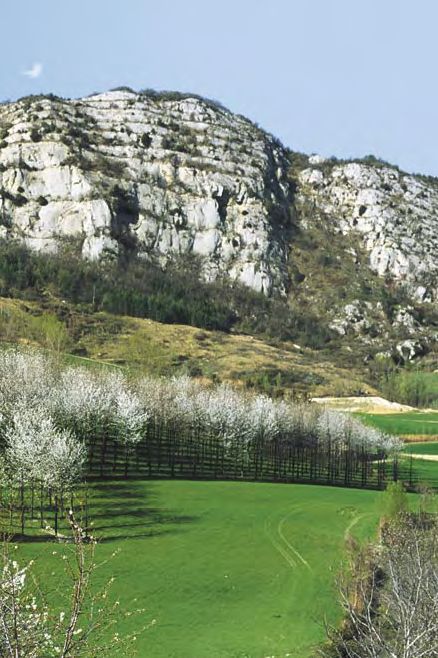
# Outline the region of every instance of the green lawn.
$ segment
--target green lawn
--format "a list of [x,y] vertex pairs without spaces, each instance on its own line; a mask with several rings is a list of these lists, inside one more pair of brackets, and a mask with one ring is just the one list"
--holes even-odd
[[391,434],[402,435],[438,435],[438,413],[406,412],[394,414],[368,414],[364,413],[356,414],[364,422]]
[[421,459],[413,459],[413,485],[420,486],[424,485],[438,490],[438,462]]
[[[364,422],[374,426],[388,433],[402,436],[407,435],[438,435],[438,413],[404,412],[405,413],[380,415],[374,414],[357,414]],[[418,485],[425,485],[438,489],[438,462],[414,459],[413,464],[413,484]],[[404,444],[403,453],[438,455],[438,442],[433,440],[429,442],[415,442]]]
[[[138,639],[138,655],[142,658],[221,658],[310,657],[313,647],[324,639],[324,617],[333,622],[341,618],[336,602],[334,581],[344,549],[344,536],[348,528],[361,538],[374,535],[379,512],[379,493],[317,486],[252,483],[171,481],[106,481],[94,485],[93,514],[97,535],[105,539],[98,548],[98,558],[106,559],[116,548],[122,551],[102,568],[98,579],[116,575],[113,594],[125,609],[146,608],[146,613],[123,622],[120,630],[130,631],[155,619],[157,623]],[[36,568],[48,574],[57,570],[52,543],[30,543],[21,547],[21,554],[39,556]]]
[[418,442],[414,442],[405,445],[403,449],[404,452],[416,454],[434,455],[438,455],[438,442],[424,442],[426,443]]
[[[419,459],[415,458],[413,461],[414,481],[419,484],[423,484],[438,489],[438,461],[429,461],[425,459]],[[438,455],[438,442],[432,442],[418,443],[414,442],[405,445],[403,451],[407,456],[409,453],[421,455]]]

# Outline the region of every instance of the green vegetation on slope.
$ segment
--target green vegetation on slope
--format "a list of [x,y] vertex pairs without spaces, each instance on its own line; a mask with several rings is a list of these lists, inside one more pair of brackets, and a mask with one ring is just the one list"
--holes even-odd
[[400,371],[393,366],[393,370],[380,377],[379,387],[384,395],[390,399],[395,400],[401,403],[416,407],[428,408],[438,408],[438,372],[433,372],[421,371],[417,369],[409,369]]
[[[64,250],[57,255],[38,254],[17,243],[0,240],[0,295],[38,305],[54,318],[35,320],[28,334],[17,332],[19,338],[28,338],[41,344],[41,334],[49,335],[48,348],[64,351],[84,349],[81,330],[93,324],[97,332],[115,335],[126,323],[126,317],[147,319],[169,325],[183,325],[226,334],[245,334],[282,348],[286,342],[317,352],[314,362],[329,363],[353,372],[353,383],[346,377],[344,385],[329,381],[328,390],[315,393],[315,387],[326,384],[326,378],[318,379],[311,367],[309,373],[286,372],[284,368],[268,364],[262,370],[249,367],[239,378],[267,393],[276,393],[282,389],[298,389],[312,394],[361,395],[375,387],[392,399],[416,405],[431,405],[437,402],[438,386],[434,373],[399,373],[392,359],[387,364],[373,358],[374,353],[397,341],[398,334],[391,326],[391,318],[400,304],[408,304],[403,290],[388,288],[384,282],[367,270],[363,253],[358,264],[345,251],[345,244],[332,244],[329,256],[324,248],[332,234],[322,221],[318,227],[296,235],[291,260],[292,291],[288,299],[268,298],[230,280],[207,283],[200,280],[201,260],[187,257],[172,262],[164,270],[155,263],[136,257],[134,252],[97,262],[82,260],[76,241],[65,243]],[[338,309],[354,299],[363,299],[385,309],[387,320],[383,321],[380,313],[368,327],[365,341],[353,333],[341,337],[328,327],[343,312]],[[190,355],[181,355],[190,374],[209,376]],[[133,352],[135,361],[145,347],[134,339]],[[172,360],[173,344],[159,354],[168,362]],[[156,353],[151,353],[152,360],[157,361]],[[414,310],[420,322],[420,311]]]
[[[309,658],[315,645],[325,640],[324,619],[337,624],[342,613],[336,604],[334,580],[342,558],[345,536],[348,531],[361,538],[372,537],[377,524],[380,493],[301,485],[285,486],[253,483],[209,482],[105,481],[93,484],[94,496],[90,515],[95,521],[95,535],[105,539],[98,548],[99,559],[105,559],[119,548],[122,553],[103,565],[99,576],[103,582],[114,574],[113,596],[121,602],[121,609],[146,608],[145,612],[122,621],[120,631],[133,631],[155,619],[157,623],[138,638],[139,655],[161,658],[261,658],[265,656]],[[19,552],[30,557],[38,556],[37,565],[41,572],[50,574],[56,562],[50,544],[36,543],[23,546]]]
[[[299,344],[300,368],[276,359],[252,364],[251,359],[235,373],[233,366],[225,377],[274,395],[290,392],[314,395],[364,395],[378,389],[385,397],[417,406],[438,405],[438,378],[433,372],[406,372],[389,359],[372,359],[376,352],[396,343],[399,337],[390,320],[398,308],[409,303],[405,292],[373,275],[366,266],[366,254],[358,254],[358,261],[346,252],[344,243],[331,242],[331,228],[322,220],[317,225],[295,235],[291,260],[291,293],[287,299],[270,299],[228,279],[207,283],[200,280],[201,260],[187,257],[176,260],[164,270],[157,264],[135,256],[134,250],[96,263],[81,259],[77,241],[66,241],[59,255],[38,254],[15,242],[0,240],[0,296],[27,302],[19,308],[27,313],[0,317],[0,330],[4,340],[27,339],[52,349],[100,359],[99,353],[112,352],[111,359],[129,365],[147,362],[148,371],[168,373],[183,368],[191,375],[222,378],[221,367],[217,367],[216,354],[209,355],[208,344],[229,343],[228,335],[246,335],[296,357]],[[380,310],[366,330],[365,340],[353,332],[341,337],[328,327],[331,322],[342,315],[342,306],[356,299],[364,300],[384,310],[384,320]],[[189,351],[179,348],[168,330],[157,330],[158,341],[143,341],[144,335],[134,317],[176,327],[177,341],[181,340],[181,327],[197,327],[201,350]],[[412,310],[419,323],[434,324],[432,314],[427,321],[420,315],[426,312],[424,306]],[[330,370],[349,371],[353,376],[339,377]],[[168,344],[159,344],[161,334],[170,336]],[[202,336],[206,331],[212,332],[201,347]],[[434,369],[434,363],[429,354],[427,368]],[[331,245],[330,255],[325,248],[329,240]],[[128,339],[118,340],[121,333]]]
[[127,257],[96,262],[82,259],[76,242],[66,243],[64,251],[57,255],[39,254],[31,251],[24,246],[10,241],[0,241],[0,296],[42,301],[48,295],[82,305],[89,311],[105,311],[113,314],[144,318],[170,324],[184,324],[201,328],[225,331],[233,330],[280,340],[294,340],[314,348],[323,347],[333,336],[319,316],[303,310],[298,314],[292,313],[287,302],[281,299],[270,299],[242,285],[225,280],[208,283],[202,281],[200,273],[201,261],[193,257],[177,259],[164,270],[153,262],[137,257],[132,253]]
[[434,413],[416,412],[402,412],[404,413],[386,414],[367,414],[365,413],[357,414],[363,421],[388,433],[404,436],[423,435],[429,435],[433,436],[438,435],[438,412]]
[[247,335],[197,329],[186,325],[165,324],[146,319],[118,316],[103,312],[95,312],[83,307],[48,298],[43,301],[25,301],[0,298],[0,340],[7,343],[31,343],[59,353],[72,352],[80,363],[89,364],[95,361],[134,369],[146,373],[166,375],[184,373],[217,382],[227,381],[276,396],[337,395],[354,395],[364,391],[371,394],[376,392],[361,380],[361,373],[352,368],[346,369],[336,367],[329,356],[307,348],[300,348],[288,341],[274,343]]

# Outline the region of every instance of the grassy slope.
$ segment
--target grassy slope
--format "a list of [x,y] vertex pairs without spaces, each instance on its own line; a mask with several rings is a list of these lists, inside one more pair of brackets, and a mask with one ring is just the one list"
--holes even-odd
[[365,422],[374,426],[386,432],[402,436],[425,435],[429,435],[432,437],[438,435],[438,412],[424,413],[426,412],[403,412],[401,413],[384,415],[380,414],[356,414]]
[[[102,568],[100,578],[104,580],[114,573],[116,577],[113,594],[125,609],[147,608],[141,622],[157,619],[156,625],[141,636],[138,645],[139,655],[157,658],[261,658],[266,656],[308,658],[314,645],[324,639],[324,617],[333,623],[340,619],[340,612],[335,603],[334,580],[342,555],[346,530],[350,527],[359,537],[372,536],[375,531],[378,514],[378,493],[315,486],[209,482],[119,482],[100,483],[95,486],[94,515],[97,535],[107,539],[98,549],[99,558],[104,558],[120,547],[121,553]],[[21,547],[22,552],[44,556],[44,561],[37,561],[38,568],[51,573],[54,568],[53,545],[38,543]],[[136,616],[122,623],[124,631],[137,629],[141,620]]]
[[409,453],[431,455],[438,455],[438,442],[427,442],[425,443],[420,443],[408,444],[404,447],[404,451]]
[[299,349],[290,342],[274,345],[254,337],[203,330],[183,325],[168,325],[146,320],[100,313],[91,313],[57,302],[47,302],[44,309],[39,303],[5,299],[0,299],[0,338],[12,342],[31,342],[55,349],[58,343],[63,351],[75,350],[84,354],[89,358],[109,363],[132,367],[147,372],[168,374],[181,371],[210,379],[234,381],[263,387],[263,377],[271,384],[267,392],[272,392],[280,374],[280,387],[299,394],[320,395],[337,395],[354,394],[361,390],[374,394],[374,390],[363,382],[358,371],[336,367],[328,357],[308,349]]

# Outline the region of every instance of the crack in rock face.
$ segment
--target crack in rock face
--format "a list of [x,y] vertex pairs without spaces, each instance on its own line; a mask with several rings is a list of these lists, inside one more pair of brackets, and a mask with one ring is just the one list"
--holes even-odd
[[193,253],[201,257],[203,274],[208,281],[225,275],[265,294],[284,293],[288,284],[287,259],[292,221],[292,190],[287,176],[288,168],[287,154],[278,142],[247,120],[203,99],[116,91],[77,100],[64,100],[53,97],[35,97],[0,106],[0,236],[23,240],[31,249],[55,252],[66,237],[79,239],[84,258],[97,259],[129,250],[147,258],[156,258],[164,265],[177,255]]

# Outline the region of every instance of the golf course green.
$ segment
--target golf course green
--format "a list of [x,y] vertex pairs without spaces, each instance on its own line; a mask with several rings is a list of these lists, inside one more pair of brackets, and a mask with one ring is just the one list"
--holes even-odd
[[411,453],[419,455],[438,455],[438,442],[413,442],[405,445],[403,451],[407,453]]

